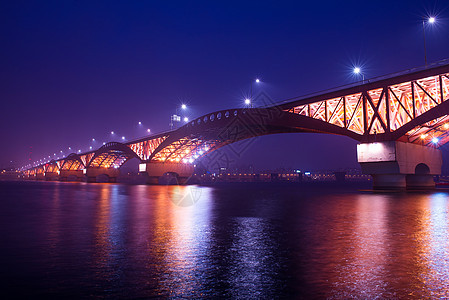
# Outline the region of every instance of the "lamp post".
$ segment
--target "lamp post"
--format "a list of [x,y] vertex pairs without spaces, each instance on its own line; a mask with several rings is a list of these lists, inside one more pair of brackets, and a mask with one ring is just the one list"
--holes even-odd
[[[177,106],[176,110],[176,114],[172,115],[170,119],[170,129],[172,130],[174,126],[174,122],[181,122],[181,116],[179,116],[178,112],[179,108]],[[186,104],[182,104],[180,108],[183,110],[186,110],[187,108]]]
[[[423,18],[422,22],[423,34],[424,50],[425,66],[427,66],[427,60],[426,47],[425,30],[425,21]],[[435,17],[429,17],[427,21],[428,23],[433,24],[435,21],[436,20]]]
[[251,108],[253,108],[253,85],[254,81],[256,83],[260,83],[260,79],[257,78],[253,81],[251,81],[250,90],[250,97],[249,99],[245,99],[245,104],[250,105]]
[[364,83],[364,75],[361,71],[360,67],[355,67],[353,70],[354,74],[358,75],[359,73],[362,77],[362,83]]

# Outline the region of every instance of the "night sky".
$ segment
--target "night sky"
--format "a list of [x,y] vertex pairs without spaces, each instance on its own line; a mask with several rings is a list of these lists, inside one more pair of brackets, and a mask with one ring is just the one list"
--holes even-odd
[[[148,128],[154,133],[169,129],[169,118],[183,102],[188,105],[187,115],[192,118],[221,109],[245,106],[243,100],[250,92],[250,83],[257,77],[263,82],[253,85],[253,95],[264,92],[275,102],[361,80],[352,74],[353,66],[361,66],[365,79],[424,65],[422,20],[431,15],[437,18],[436,24],[426,27],[427,56],[430,63],[449,57],[449,1],[443,1],[256,1],[252,2],[240,1],[21,1],[2,1],[0,5],[0,74],[1,78],[0,167],[11,165],[18,167],[28,163],[32,146],[32,161],[57,154],[98,147],[104,142],[124,137],[128,140],[145,135]],[[356,160],[356,142],[346,137],[311,134],[284,134],[257,138],[236,160],[236,164],[253,164],[259,168],[290,167],[313,170],[358,167]],[[443,150],[444,160],[449,161],[449,150]]]

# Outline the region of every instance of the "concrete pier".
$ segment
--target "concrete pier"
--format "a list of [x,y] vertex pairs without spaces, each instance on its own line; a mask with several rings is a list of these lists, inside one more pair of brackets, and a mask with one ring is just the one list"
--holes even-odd
[[118,177],[120,173],[119,169],[113,168],[88,168],[86,169],[85,170],[85,174],[87,178],[87,182],[89,182],[93,183],[97,182],[97,176],[104,175],[108,176],[108,182],[113,183],[117,182],[117,177]]
[[194,171],[194,167],[192,164],[180,163],[156,163],[152,162],[150,163],[142,163],[139,167],[139,171],[148,175],[147,182],[149,184],[159,184],[161,180],[167,180],[167,184],[177,184],[181,185],[186,184],[189,179],[192,175]]
[[82,181],[84,175],[82,170],[60,170],[59,177],[59,181],[70,181],[68,180]]
[[362,173],[372,175],[373,179],[373,189],[427,189],[436,187],[432,176],[441,174],[442,160],[441,151],[435,148],[414,144],[395,141],[384,142],[360,144],[357,147],[357,151],[358,161],[362,168]]

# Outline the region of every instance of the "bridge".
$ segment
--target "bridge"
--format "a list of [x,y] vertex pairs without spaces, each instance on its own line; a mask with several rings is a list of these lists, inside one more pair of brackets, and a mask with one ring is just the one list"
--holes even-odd
[[115,182],[121,166],[127,161],[133,158],[140,160],[139,171],[148,175],[148,183],[156,184],[161,176],[170,174],[182,185],[193,173],[195,161],[220,148],[238,141],[258,136],[281,133],[323,133],[347,136],[359,142],[357,149],[357,157],[364,173],[372,175],[374,188],[414,188],[434,186],[433,175],[441,175],[442,155],[438,147],[449,141],[449,60],[435,64],[361,82],[351,85],[258,108],[229,109],[213,112],[193,120],[178,129],[145,137],[125,143],[110,142],[95,150],[79,154],[73,153],[63,158],[31,168],[26,171],[26,177],[32,179],[63,180],[86,178],[88,182],[95,182],[98,175],[107,175],[110,182]]

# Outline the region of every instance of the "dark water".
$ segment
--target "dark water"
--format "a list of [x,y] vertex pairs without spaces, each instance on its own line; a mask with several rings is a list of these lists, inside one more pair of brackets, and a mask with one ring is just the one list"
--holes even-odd
[[449,194],[445,192],[376,194],[351,188],[336,188],[332,186],[232,185],[217,187],[195,187],[33,182],[11,183],[0,182],[0,293],[2,297],[45,298],[160,298],[295,298],[367,299],[382,298],[449,298],[449,242],[448,219]]

